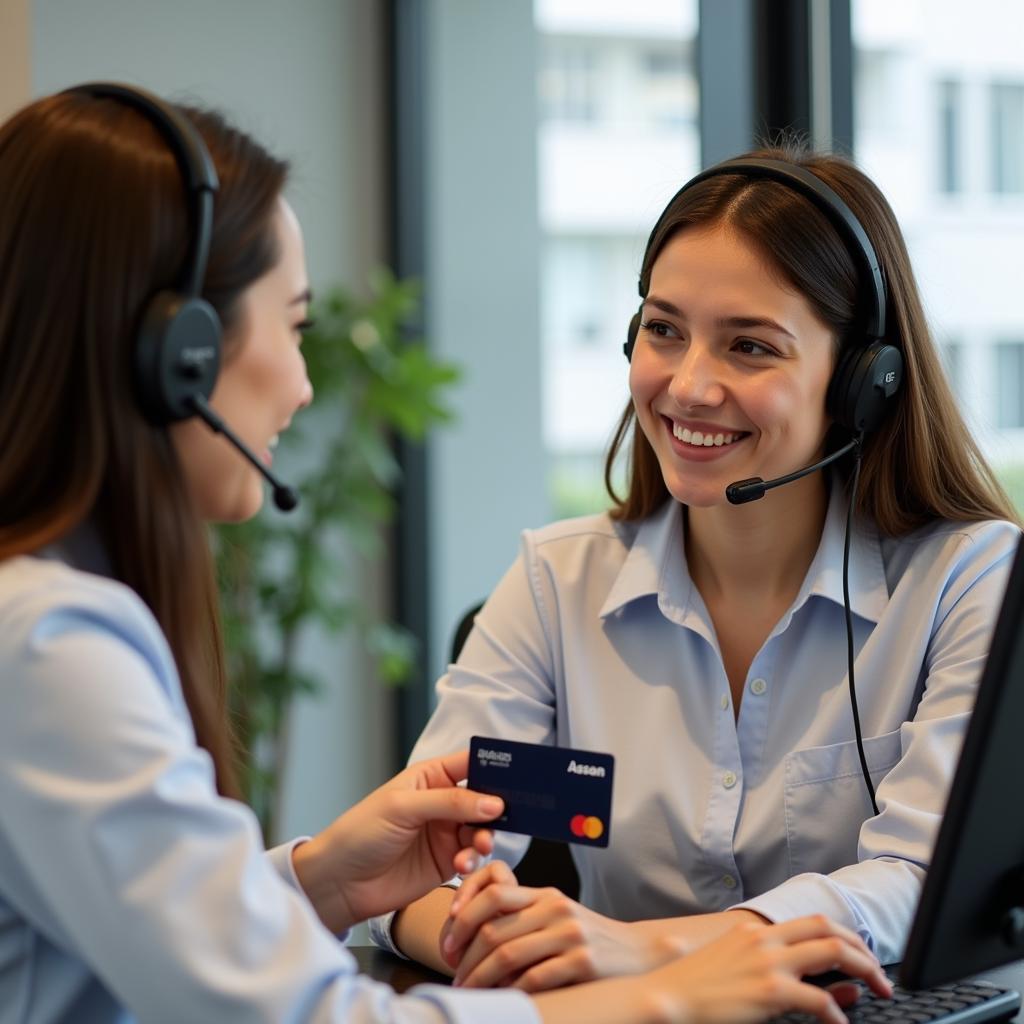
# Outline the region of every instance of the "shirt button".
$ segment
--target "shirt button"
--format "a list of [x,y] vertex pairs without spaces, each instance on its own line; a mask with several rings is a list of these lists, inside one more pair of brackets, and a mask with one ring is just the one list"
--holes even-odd
[[735,773],[731,771],[726,771],[722,777],[722,783],[725,788],[731,788],[737,783],[737,777]]
[[729,705],[729,699],[727,695],[723,695],[720,702],[721,708],[724,710],[728,709]]
[[735,888],[737,884],[736,879],[730,874],[726,874],[722,876],[721,881],[724,887],[731,890]]
[[767,688],[767,682],[762,678],[755,678],[750,684],[750,691],[755,695],[760,695],[764,694]]

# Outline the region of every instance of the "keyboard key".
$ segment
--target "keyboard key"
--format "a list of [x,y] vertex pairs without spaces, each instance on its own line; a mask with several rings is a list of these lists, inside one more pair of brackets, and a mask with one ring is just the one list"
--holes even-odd
[[[947,983],[924,991],[912,991],[896,986],[891,999],[880,998],[869,991],[860,983],[861,996],[854,1005],[845,1011],[851,1024],[884,1024],[942,1022],[953,1024],[967,1017],[971,1022],[988,1020],[1005,1019],[1019,1002],[1015,994],[989,984],[971,982],[967,983]],[[811,1024],[815,1019],[806,1014],[793,1012],[774,1019],[770,1024]]]

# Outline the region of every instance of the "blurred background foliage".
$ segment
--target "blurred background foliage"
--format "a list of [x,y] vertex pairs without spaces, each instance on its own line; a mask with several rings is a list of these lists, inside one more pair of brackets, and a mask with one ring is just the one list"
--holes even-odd
[[384,527],[391,520],[400,472],[392,447],[396,436],[420,442],[429,429],[452,419],[448,396],[460,373],[455,366],[433,358],[422,340],[409,338],[409,326],[419,318],[420,290],[415,281],[398,281],[383,268],[372,275],[366,299],[338,286],[314,304],[302,347],[314,393],[314,405],[298,414],[289,430],[282,435],[274,456],[284,479],[300,493],[299,508],[283,516],[268,499],[261,513],[248,522],[217,527],[214,539],[221,598],[233,722],[239,743],[243,792],[260,819],[267,841],[273,841],[280,778],[286,751],[288,708],[296,694],[313,693],[341,668],[333,664],[311,673],[299,652],[313,626],[334,633],[351,630],[375,663],[380,680],[394,685],[405,681],[417,653],[410,634],[379,616],[360,591],[368,560],[387,558]]

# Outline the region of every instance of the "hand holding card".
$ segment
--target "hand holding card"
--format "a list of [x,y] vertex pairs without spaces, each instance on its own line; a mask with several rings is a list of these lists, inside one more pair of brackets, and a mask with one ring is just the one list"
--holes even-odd
[[505,813],[493,822],[494,828],[553,840],[602,847],[609,845],[614,763],[612,755],[582,750],[475,736],[470,741],[468,787],[476,791],[500,796],[505,801]]

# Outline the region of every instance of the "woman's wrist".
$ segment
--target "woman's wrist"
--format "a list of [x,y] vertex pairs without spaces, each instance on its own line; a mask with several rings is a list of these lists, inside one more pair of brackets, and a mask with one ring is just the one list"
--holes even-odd
[[766,926],[773,923],[754,911],[743,908],[733,910],[673,918],[645,920],[633,923],[629,926],[638,931],[647,941],[650,951],[652,969],[675,958],[686,954],[712,941],[741,924],[751,923]]
[[535,1006],[544,1024],[556,1024],[584,1019],[593,1024],[610,1024],[627,1019],[633,1024],[695,1024],[694,1014],[678,987],[667,984],[658,976],[640,975],[609,978],[574,986],[542,992],[533,996]]
[[323,924],[334,934],[341,934],[358,922],[333,872],[325,868],[326,858],[322,857],[321,844],[315,837],[293,848],[292,862],[295,874],[307,898]]
[[632,961],[627,970],[618,973],[629,974],[640,974],[653,970],[683,953],[679,940],[660,926],[661,922],[655,921],[641,921],[637,922],[615,922],[622,931],[622,945],[632,950]]

